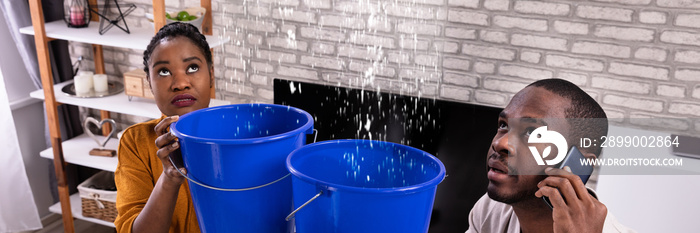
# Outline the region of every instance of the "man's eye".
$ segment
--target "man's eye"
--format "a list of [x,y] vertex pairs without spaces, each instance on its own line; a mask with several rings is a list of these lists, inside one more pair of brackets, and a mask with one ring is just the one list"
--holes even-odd
[[536,128],[531,127],[529,128],[527,128],[525,132],[525,136],[529,137],[535,129]]
[[499,122],[498,127],[499,129],[503,130],[507,130],[508,128],[507,124],[503,122]]
[[189,68],[188,66],[187,72],[189,73],[193,73],[198,71],[199,69],[199,67],[197,66],[190,66]]
[[158,75],[161,76],[168,76],[170,75],[170,71],[169,71],[165,69],[162,69],[158,71]]

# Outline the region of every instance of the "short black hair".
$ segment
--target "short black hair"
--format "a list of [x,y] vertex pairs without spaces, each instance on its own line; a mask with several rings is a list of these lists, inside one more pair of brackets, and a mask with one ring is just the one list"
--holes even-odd
[[[579,138],[583,138],[600,139],[601,136],[607,135],[608,127],[607,115],[601,106],[589,95],[576,85],[566,80],[556,79],[544,79],[536,81],[527,86],[540,87],[569,100],[571,105],[568,109],[565,109],[565,115],[572,128],[571,140],[578,141]],[[595,145],[587,149],[585,148],[578,148],[590,152],[599,157],[602,149],[599,145]],[[570,145],[574,145],[568,139]]]
[[213,63],[212,60],[212,54],[206,38],[196,27],[189,23],[173,22],[162,27],[151,40],[144,53],[143,58],[144,70],[149,77],[149,71],[148,62],[154,49],[159,45],[162,39],[167,38],[174,38],[180,36],[187,38],[195,44],[201,51],[204,55],[208,66],[211,67]]

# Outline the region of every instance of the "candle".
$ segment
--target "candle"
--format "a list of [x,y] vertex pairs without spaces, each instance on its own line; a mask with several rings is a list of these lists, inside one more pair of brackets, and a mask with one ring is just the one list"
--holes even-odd
[[74,5],[70,7],[70,23],[74,26],[81,26],[85,24],[84,12],[83,8],[77,5]]
[[96,93],[106,93],[108,90],[108,79],[106,74],[96,74],[92,76],[93,81],[94,89]]
[[92,76],[84,75],[78,75],[74,77],[74,83],[76,95],[81,96],[85,96],[89,94],[93,86],[93,81]]
[[79,76],[82,75],[93,76],[94,72],[90,71],[79,71],[77,75]]

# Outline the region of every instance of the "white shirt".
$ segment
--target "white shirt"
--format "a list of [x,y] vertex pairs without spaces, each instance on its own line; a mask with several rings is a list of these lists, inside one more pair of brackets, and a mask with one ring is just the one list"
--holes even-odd
[[[492,199],[486,194],[479,199],[470,212],[469,217],[469,223],[470,227],[465,233],[518,233],[521,231],[519,221],[511,205],[496,201]],[[635,231],[620,224],[612,214],[608,212],[605,219],[603,229],[603,233],[633,233]],[[590,188],[588,192],[592,192]],[[591,194],[595,196],[595,192]]]

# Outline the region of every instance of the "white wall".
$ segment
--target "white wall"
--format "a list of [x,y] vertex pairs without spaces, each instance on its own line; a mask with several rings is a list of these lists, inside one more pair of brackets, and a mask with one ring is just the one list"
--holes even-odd
[[49,214],[48,207],[53,204],[49,183],[49,173],[50,160],[39,157],[39,152],[47,148],[44,138],[44,114],[42,106],[43,102],[29,97],[29,92],[36,90],[30,78],[20,57],[14,42],[9,33],[4,17],[0,17],[0,51],[4,52],[0,58],[0,70],[4,78],[7,93],[9,99],[16,130],[25,167],[39,215],[43,217]]

